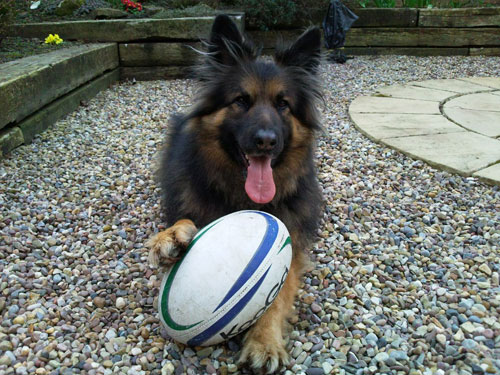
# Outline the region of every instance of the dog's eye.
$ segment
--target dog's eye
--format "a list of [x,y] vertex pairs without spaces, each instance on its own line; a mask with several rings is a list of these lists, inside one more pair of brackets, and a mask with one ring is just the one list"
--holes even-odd
[[277,106],[278,110],[282,111],[289,107],[289,103],[284,99],[278,99],[277,104]]
[[246,110],[248,110],[250,106],[250,99],[248,96],[244,95],[239,95],[241,96],[236,97],[234,101],[233,102],[242,108]]

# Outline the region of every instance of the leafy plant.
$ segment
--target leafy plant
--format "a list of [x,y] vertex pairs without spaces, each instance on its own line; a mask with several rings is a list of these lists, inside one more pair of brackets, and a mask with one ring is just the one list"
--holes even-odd
[[466,1],[462,0],[450,0],[448,4],[449,9],[450,8],[454,8],[473,7],[483,7],[485,2],[484,0],[470,0]]
[[403,0],[403,5],[404,7],[415,8],[432,8],[433,6],[432,1],[434,0]]
[[395,5],[395,0],[359,0],[359,5],[364,8],[370,7],[379,8],[394,8],[396,4]]
[[384,8],[391,8],[395,7],[395,0],[374,0],[375,7]]
[[110,4],[112,8],[121,9],[123,8],[121,0],[106,0],[106,2]]
[[297,8],[295,1],[287,0],[238,0],[238,6],[242,8],[245,12],[246,17],[261,30],[267,30],[281,24],[291,24],[295,19]]

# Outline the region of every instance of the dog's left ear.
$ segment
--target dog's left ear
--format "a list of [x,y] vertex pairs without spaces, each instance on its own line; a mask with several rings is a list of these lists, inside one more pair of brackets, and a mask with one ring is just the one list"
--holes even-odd
[[286,48],[277,50],[275,57],[276,62],[285,66],[294,66],[302,68],[311,73],[316,73],[321,59],[321,33],[318,27],[308,28],[301,36],[299,36],[295,42]]
[[234,65],[237,61],[247,57],[251,58],[254,57],[253,46],[249,41],[244,40],[243,36],[236,25],[228,15],[218,15],[216,18],[212,27],[208,50],[214,60],[225,65]]

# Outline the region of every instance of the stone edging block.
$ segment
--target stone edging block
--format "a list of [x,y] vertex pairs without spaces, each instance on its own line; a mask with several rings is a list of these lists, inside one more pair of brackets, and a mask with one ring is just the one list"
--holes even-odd
[[16,147],[17,147],[24,143],[23,133],[19,127],[11,127],[11,128],[0,130],[0,158],[7,154],[9,152]]
[[500,8],[466,8],[444,9],[419,9],[418,26],[421,27],[500,27]]
[[[214,20],[215,16],[193,17],[162,19],[132,19],[73,21],[46,23],[18,24],[12,26],[8,31],[8,35],[15,36],[44,38],[50,33],[56,33],[66,40],[84,40],[90,42],[125,42],[151,40],[197,40],[208,36]],[[231,16],[242,30],[244,27],[244,14],[235,14]]]
[[202,48],[200,43],[119,43],[120,66],[125,67],[138,66],[142,67],[151,66],[181,66],[192,65],[196,60],[199,55],[193,48],[201,50]]
[[113,44],[86,45],[74,47],[37,56],[32,56],[0,65],[0,109],[0,129],[10,123],[18,123],[29,115],[63,95],[71,91],[106,71],[116,68],[119,64],[117,46]]

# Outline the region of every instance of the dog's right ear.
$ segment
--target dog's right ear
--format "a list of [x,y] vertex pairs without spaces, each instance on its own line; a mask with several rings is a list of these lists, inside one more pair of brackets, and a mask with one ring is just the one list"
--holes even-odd
[[277,62],[285,66],[293,66],[302,68],[310,73],[317,74],[317,69],[320,64],[321,58],[321,34],[320,29],[316,27],[312,27],[307,30],[301,35],[297,39],[293,44],[285,48],[279,48],[275,54],[275,58]]
[[219,63],[226,65],[233,65],[242,60],[255,58],[255,54],[253,45],[243,37],[236,24],[232,21],[230,17],[226,15],[218,15],[216,18],[212,27],[208,50],[210,57]]

